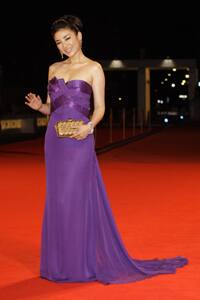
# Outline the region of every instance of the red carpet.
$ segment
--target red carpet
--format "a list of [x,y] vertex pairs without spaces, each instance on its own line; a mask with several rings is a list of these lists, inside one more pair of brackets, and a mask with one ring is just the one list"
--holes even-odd
[[199,282],[200,266],[200,196],[200,130],[196,128],[168,128],[157,134],[119,148],[98,156],[104,180],[117,225],[130,256],[140,259],[160,257],[184,256],[189,259],[189,265],[177,270],[177,274],[163,275],[157,276],[150,279],[134,283],[105,286],[97,282],[87,283],[60,284],[39,279],[39,264],[40,236],[45,194],[45,170],[43,152],[43,140],[39,139],[0,146],[0,192],[1,198],[0,221],[1,238],[0,247],[1,284],[0,299],[5,300],[29,299],[56,300],[94,300],[106,299],[161,300],[190,300],[200,299],[200,286]]

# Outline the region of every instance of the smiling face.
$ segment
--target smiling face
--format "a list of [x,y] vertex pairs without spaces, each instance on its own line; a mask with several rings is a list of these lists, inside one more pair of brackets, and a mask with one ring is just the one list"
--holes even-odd
[[57,47],[61,54],[65,54],[66,56],[71,57],[73,56],[81,50],[82,40],[82,36],[81,32],[76,33],[76,32],[68,28],[62,28],[55,32],[54,37],[55,42],[57,46]]

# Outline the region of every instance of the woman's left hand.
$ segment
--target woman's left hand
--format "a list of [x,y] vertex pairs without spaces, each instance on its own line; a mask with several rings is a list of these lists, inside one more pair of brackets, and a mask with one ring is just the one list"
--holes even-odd
[[90,131],[90,129],[88,125],[86,124],[82,124],[84,125],[81,125],[77,131],[77,132],[72,135],[71,134],[71,138],[76,138],[74,139],[80,140],[84,139],[89,135]]

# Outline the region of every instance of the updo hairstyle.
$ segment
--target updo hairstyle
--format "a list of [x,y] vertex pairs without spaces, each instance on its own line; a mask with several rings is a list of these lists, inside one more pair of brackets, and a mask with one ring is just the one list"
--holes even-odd
[[51,26],[51,35],[54,36],[57,31],[61,29],[68,28],[73,31],[77,34],[79,31],[82,32],[83,25],[81,19],[77,17],[72,15],[65,15],[59,18],[60,19],[55,20]]

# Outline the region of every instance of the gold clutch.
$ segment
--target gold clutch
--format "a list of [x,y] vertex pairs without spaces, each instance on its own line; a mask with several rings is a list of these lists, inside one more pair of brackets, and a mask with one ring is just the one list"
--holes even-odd
[[69,120],[58,121],[55,125],[55,129],[58,137],[67,137],[71,138],[71,135],[74,134],[79,127],[79,126],[84,124],[84,121],[82,120],[67,119]]

